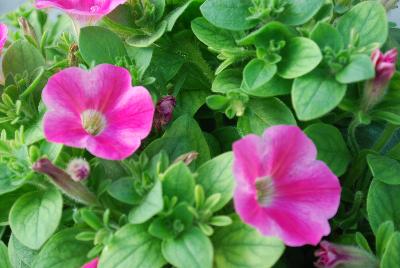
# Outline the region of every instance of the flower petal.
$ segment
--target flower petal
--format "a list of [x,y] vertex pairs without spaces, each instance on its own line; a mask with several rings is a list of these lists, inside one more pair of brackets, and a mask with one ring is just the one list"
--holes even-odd
[[80,118],[74,113],[69,113],[61,110],[59,111],[51,111],[46,113],[44,117],[44,134],[47,140],[51,142],[60,143],[64,144],[68,146],[80,148],[85,148],[88,135],[82,127]]
[[48,8],[52,7],[57,8],[71,14],[82,15],[86,15],[91,16],[100,14],[101,15],[106,15],[112,11],[118,6],[126,2],[126,0],[78,0],[80,1],[72,0],[36,0],[35,6],[39,9]]
[[0,23],[0,55],[1,53],[3,48],[7,40],[8,30],[7,26],[4,24]]
[[99,258],[97,258],[88,263],[83,266],[82,268],[97,268],[99,260]]

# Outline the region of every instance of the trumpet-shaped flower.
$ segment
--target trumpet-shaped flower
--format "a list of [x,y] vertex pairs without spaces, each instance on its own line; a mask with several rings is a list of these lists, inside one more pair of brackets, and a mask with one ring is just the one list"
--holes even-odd
[[154,111],[154,106],[150,93],[143,87],[131,87],[131,75],[126,69],[108,64],[102,64],[89,71],[74,67],[65,69],[51,77],[43,91],[42,98],[48,110],[44,117],[44,133],[47,140],[51,142],[60,143],[72,147],[85,148],[95,156],[112,160],[121,160],[126,158],[136,151],[141,145],[141,140],[148,136],[151,130]]
[[317,245],[323,236],[330,234],[330,228],[328,220],[336,214],[339,205],[341,188],[338,179],[323,162],[316,160],[317,153],[316,148],[312,141],[296,126],[273,126],[265,131],[264,136],[249,135],[234,143],[233,147],[234,157],[233,171],[237,182],[234,197],[234,203],[236,211],[244,222],[256,228],[264,235],[280,237],[288,246],[301,246],[306,244]]
[[0,23],[0,55],[1,53],[3,48],[7,40],[8,29],[6,25]]
[[118,6],[126,2],[126,0],[36,0],[36,7],[40,9],[45,8],[56,8],[61,10],[69,15],[73,19],[77,21],[82,26],[95,23],[96,22],[114,10]]

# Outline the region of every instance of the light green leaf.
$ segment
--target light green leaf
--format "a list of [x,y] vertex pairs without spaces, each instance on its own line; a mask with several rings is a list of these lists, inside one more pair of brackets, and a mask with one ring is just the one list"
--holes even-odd
[[243,73],[243,79],[242,88],[247,88],[249,91],[253,91],[265,86],[273,77],[277,71],[277,67],[275,64],[271,64],[263,60],[259,59],[254,59],[248,63],[245,67]]
[[126,40],[127,44],[136,47],[148,47],[162,37],[162,36],[165,32],[168,26],[168,22],[166,20],[162,20],[158,25],[155,31],[149,35],[135,35],[130,37]]
[[162,184],[163,194],[171,198],[175,196],[177,197],[179,201],[186,202],[189,204],[192,204],[194,200],[194,194],[195,182],[194,177],[187,165],[182,162],[178,162],[168,168],[162,176]]
[[351,156],[346,144],[342,135],[338,129],[331,125],[321,123],[317,123],[310,126],[305,129],[305,133],[309,136],[316,146],[318,151],[318,159],[325,162],[334,173],[338,176],[340,176],[344,174],[351,159]]
[[13,268],[10,263],[8,255],[8,251],[6,246],[0,239],[0,267],[3,268]]
[[14,268],[28,268],[32,267],[32,264],[35,258],[39,252],[31,249],[25,246],[19,241],[16,239],[14,235],[11,235],[8,245],[8,252],[12,266]]
[[89,251],[92,247],[91,243],[79,241],[75,238],[82,230],[71,228],[59,232],[52,237],[43,247],[40,252],[34,260],[32,268],[75,268],[80,267],[84,264],[89,261],[86,256]]
[[375,179],[390,185],[400,185],[400,163],[394,159],[390,158],[391,157],[370,154],[367,158],[368,164]]
[[337,29],[335,28],[330,24],[323,22],[321,22],[317,24],[317,25],[311,33],[311,39],[318,44],[321,50],[323,50],[328,47],[331,48],[336,51],[340,51],[344,46],[343,40],[341,35]]
[[62,197],[60,193],[57,189],[53,188],[44,192],[36,192],[28,193],[20,197],[14,204],[10,212],[10,226],[16,238],[31,249],[39,249],[51,236],[56,230],[60,221],[62,213]]
[[292,102],[297,115],[300,120],[306,121],[318,118],[326,114],[335,108],[342,100],[346,92],[347,86],[339,83],[334,78],[328,77],[326,74],[316,71],[304,76],[296,79],[293,85],[292,94]]
[[89,26],[81,29],[79,39],[79,44],[80,52],[84,60],[89,64],[95,61],[95,65],[104,63],[115,64],[118,57],[122,57],[127,56],[127,52],[125,48],[124,44],[120,37],[113,32],[105,28],[96,26]]
[[388,221],[383,223],[379,226],[376,236],[376,252],[378,257],[382,258],[382,257],[385,252],[391,237],[395,230],[394,229],[394,225],[392,221]]
[[359,35],[359,46],[366,46],[376,42],[382,44],[386,41],[388,34],[388,21],[385,8],[377,1],[363,1],[355,6],[343,16],[339,20],[337,27],[341,33],[346,46],[350,44],[350,40],[352,31]]
[[355,56],[351,57],[349,64],[336,74],[336,80],[341,83],[346,84],[358,82],[374,78],[375,74],[375,69],[373,65],[369,56],[360,54]]
[[263,236],[256,230],[246,225],[239,220],[238,217],[234,217],[234,223],[226,227],[216,229],[215,233],[212,238],[215,253],[214,256],[214,268],[268,268],[273,266],[278,260],[284,251],[285,248],[283,243],[279,239],[272,237],[267,237]]
[[133,225],[129,224],[126,225],[116,232],[114,237],[112,240],[103,251],[100,258],[99,268],[117,268],[138,267],[161,268],[166,262],[161,254],[161,240],[159,240],[149,234],[146,227],[142,225]]
[[228,69],[223,71],[215,77],[214,81],[213,81],[211,90],[214,92],[219,93],[226,93],[230,91],[237,91],[240,89],[242,80],[242,74],[240,70],[236,69]]
[[251,99],[247,107],[244,115],[239,118],[237,127],[243,135],[252,133],[260,135],[264,132],[265,129],[271,126],[276,125],[296,125],[296,121],[293,115],[290,110],[283,102],[276,98],[268,98],[266,99]]
[[200,8],[202,15],[211,23],[220,28],[237,31],[242,30],[246,30],[251,28],[257,25],[257,21],[247,19],[251,15],[249,9],[253,5],[251,0],[207,0]]
[[127,204],[134,205],[139,204],[142,199],[142,197],[135,191],[134,186],[134,179],[129,177],[126,177],[113,181],[113,183],[108,186],[107,191],[112,197],[119,201]]
[[221,198],[217,205],[213,208],[217,211],[224,207],[232,198],[235,183],[232,171],[233,157],[232,153],[228,152],[217,157],[203,164],[197,171],[198,176],[196,178],[196,182],[202,186],[207,197],[217,193],[221,193]]
[[279,16],[279,20],[286,24],[297,26],[305,23],[311,19],[318,12],[325,2],[324,0],[288,0],[287,3],[288,3],[281,15]]
[[192,228],[192,229],[179,236],[178,238],[165,240],[162,244],[162,252],[167,261],[173,265],[178,268],[212,268],[213,252],[213,247],[208,237],[203,234],[200,230],[196,228]]
[[400,232],[395,232],[392,236],[390,240],[386,250],[382,258],[380,267],[383,268],[392,268],[398,266],[400,262]]
[[291,79],[302,76],[312,71],[321,62],[322,58],[322,54],[317,44],[313,40],[302,37],[297,37],[290,40],[289,42],[281,52],[282,60],[278,65],[278,74],[282,77],[287,79]]

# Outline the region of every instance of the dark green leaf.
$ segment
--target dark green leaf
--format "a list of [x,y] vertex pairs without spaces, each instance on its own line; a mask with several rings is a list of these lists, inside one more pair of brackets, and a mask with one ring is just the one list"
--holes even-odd
[[194,200],[194,194],[195,182],[194,177],[187,165],[182,162],[179,162],[169,167],[166,172],[162,176],[162,184],[163,194],[171,198],[175,196],[177,197],[179,201],[187,202],[188,204],[192,204]]

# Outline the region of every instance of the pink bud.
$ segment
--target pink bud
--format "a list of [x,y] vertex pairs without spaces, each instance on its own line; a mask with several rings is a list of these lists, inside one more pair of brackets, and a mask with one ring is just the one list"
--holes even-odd
[[176,105],[176,100],[174,96],[169,95],[162,98],[157,102],[154,120],[154,125],[157,130],[160,130],[162,126],[164,126],[169,123],[172,119],[173,115],[173,112]]
[[362,268],[379,268],[379,263],[375,257],[364,250],[357,247],[351,246],[344,246],[331,243],[327,241],[322,241],[320,244],[320,248],[315,252],[315,256],[319,258],[315,263],[315,267],[320,268],[337,268],[341,267],[346,268]]
[[81,158],[78,158],[71,160],[68,165],[66,171],[74,181],[78,181],[76,182],[82,181],[88,178],[90,173],[90,168],[89,164],[85,159]]
[[396,71],[396,65],[398,52],[396,48],[388,51],[384,54],[378,49],[371,54],[371,59],[375,67],[375,72],[376,74],[374,79],[367,82],[364,89],[363,106],[364,110],[367,111],[380,102],[386,92],[386,89]]
[[88,263],[83,266],[82,268],[97,268],[99,260],[97,257],[96,259],[95,259]]

